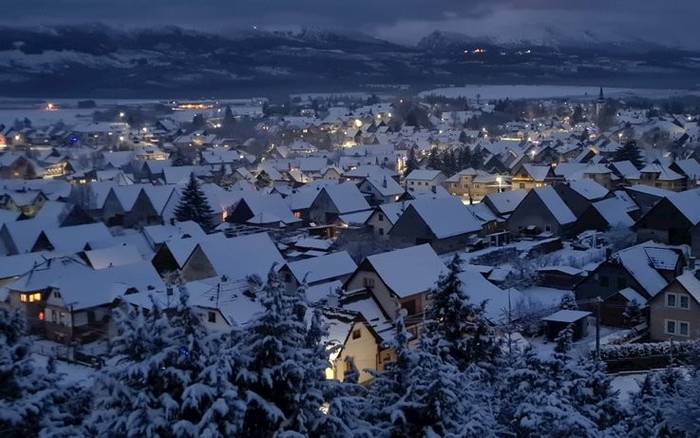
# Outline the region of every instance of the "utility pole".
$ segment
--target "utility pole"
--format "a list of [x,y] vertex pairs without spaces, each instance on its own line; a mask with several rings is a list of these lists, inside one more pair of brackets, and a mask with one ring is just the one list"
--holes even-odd
[[595,298],[596,306],[596,360],[600,362],[600,330],[601,308],[602,300],[600,296]]

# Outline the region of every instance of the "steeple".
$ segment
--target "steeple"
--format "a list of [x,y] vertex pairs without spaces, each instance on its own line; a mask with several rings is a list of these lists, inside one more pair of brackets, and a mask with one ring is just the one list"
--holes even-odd
[[603,94],[603,89],[601,86],[600,88],[598,100],[599,103],[601,103],[605,102],[604,93]]

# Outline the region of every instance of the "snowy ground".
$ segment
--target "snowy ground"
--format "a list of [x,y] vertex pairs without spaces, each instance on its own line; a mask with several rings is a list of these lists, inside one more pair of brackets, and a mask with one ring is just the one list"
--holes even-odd
[[[57,360],[55,362],[57,371],[61,376],[61,382],[67,385],[73,385],[90,386],[92,383],[97,370],[93,368],[63,361]],[[32,355],[35,362],[36,366],[45,367],[48,361],[48,357],[37,353]]]
[[626,404],[629,402],[631,394],[637,392],[647,373],[621,373],[623,374],[618,374],[612,377],[612,385],[613,389],[619,391],[619,399],[621,403]]

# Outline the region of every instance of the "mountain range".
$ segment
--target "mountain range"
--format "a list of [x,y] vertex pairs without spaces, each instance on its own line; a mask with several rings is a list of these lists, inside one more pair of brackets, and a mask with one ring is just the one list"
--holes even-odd
[[0,96],[82,97],[155,97],[271,95],[305,91],[332,91],[362,88],[379,90],[401,84],[418,88],[470,83],[555,83],[693,88],[700,71],[700,54],[641,41],[604,42],[591,35],[574,40],[559,37],[553,33],[548,41],[504,41],[436,31],[420,40],[416,46],[401,45],[362,34],[306,29],[299,32],[248,31],[225,35],[185,30],[177,27],[124,31],[96,24],[34,28],[4,27],[0,31]]

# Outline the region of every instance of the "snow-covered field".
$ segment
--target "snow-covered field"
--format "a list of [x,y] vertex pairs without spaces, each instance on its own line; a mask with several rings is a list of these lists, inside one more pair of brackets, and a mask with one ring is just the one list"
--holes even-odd
[[[589,86],[524,85],[477,85],[473,84],[460,87],[438,88],[421,92],[419,96],[424,97],[432,95],[454,98],[463,97],[470,99],[492,100],[509,98],[514,99],[558,98],[588,98],[598,97],[599,87]],[[632,96],[650,98],[666,98],[676,96],[692,95],[700,96],[700,91],[696,91],[676,89],[648,89],[626,88],[605,88],[605,96],[610,97],[615,97],[619,98]]]

